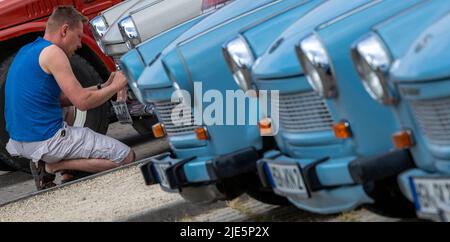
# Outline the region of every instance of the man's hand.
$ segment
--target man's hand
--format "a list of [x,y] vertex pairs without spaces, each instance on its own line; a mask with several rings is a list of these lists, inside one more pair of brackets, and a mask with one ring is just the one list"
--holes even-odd
[[112,82],[116,73],[117,72],[111,72],[111,73],[107,81],[102,84],[102,88],[109,86]]
[[118,91],[122,90],[127,84],[127,80],[123,74],[123,73],[119,71],[117,72],[116,72],[113,78],[111,85],[115,87]]

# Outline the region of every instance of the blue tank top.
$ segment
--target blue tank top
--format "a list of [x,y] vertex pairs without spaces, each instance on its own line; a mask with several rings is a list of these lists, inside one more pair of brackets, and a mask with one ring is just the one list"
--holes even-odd
[[39,64],[39,57],[43,49],[53,44],[52,43],[40,37],[33,42],[22,47],[17,54],[13,61],[7,74],[5,92],[5,113],[6,127],[11,139],[22,142],[30,142],[43,141],[53,137],[63,124],[63,113],[60,102],[61,90],[53,76],[48,74],[43,71]]

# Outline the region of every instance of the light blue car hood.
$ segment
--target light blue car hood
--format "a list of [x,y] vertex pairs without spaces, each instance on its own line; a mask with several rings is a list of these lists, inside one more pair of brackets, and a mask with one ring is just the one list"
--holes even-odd
[[378,34],[385,43],[393,59],[398,59],[404,56],[412,44],[421,33],[432,24],[447,14],[450,10],[450,4],[445,0],[438,0],[436,1],[426,1],[399,14],[373,27],[373,31]]
[[332,0],[324,3],[312,10],[293,24],[278,37],[267,50],[256,62],[253,67],[253,77],[260,79],[268,79],[279,78],[303,75],[303,71],[297,59],[295,51],[295,47],[300,41],[303,38],[314,30],[316,26],[327,22],[341,15],[356,9],[371,2],[370,0],[354,0],[350,1],[346,0]]
[[[184,41],[189,40],[217,26],[220,26],[244,14],[255,11],[261,8],[269,6],[271,4],[276,4],[287,0],[260,0],[256,1],[252,0],[237,0],[218,10],[185,32],[164,49],[158,57],[152,63],[160,62],[164,59],[166,60],[169,58],[173,60],[172,64],[179,66],[182,68],[172,68],[180,71],[179,75],[188,75],[184,71],[184,67],[181,66],[180,60],[176,56],[176,46]],[[156,68],[160,71],[164,71],[161,67],[163,65],[151,65],[146,67],[138,82],[140,86],[149,86],[148,82],[152,82],[154,78],[149,73],[157,73],[154,71],[151,72],[146,69],[152,68]],[[166,78],[166,80],[163,86],[170,86],[172,82]]]
[[166,49],[163,53],[165,53],[169,51],[179,43],[183,41],[191,38],[219,25],[226,24],[226,22],[248,12],[250,12],[271,3],[276,3],[281,0],[257,0],[259,1],[251,0],[235,0],[235,1],[224,7],[218,10],[214,13],[185,32],[176,40],[169,46]]
[[[205,31],[216,26],[226,22],[231,19],[271,3],[279,2],[279,0],[262,0],[258,1],[250,0],[237,0],[218,10],[205,18],[176,38],[174,41],[164,48],[160,54],[156,55],[149,65],[145,67],[138,81],[139,86],[144,87],[152,87],[155,79],[157,74],[160,81],[158,85],[167,87],[172,85],[172,81],[167,78],[161,78],[164,76],[159,74],[159,72],[164,72],[163,66],[160,63],[165,55],[176,49],[177,45],[183,41],[200,34]],[[142,53],[142,56],[146,57],[146,53]],[[148,53],[153,53],[155,51],[151,51]],[[144,57],[145,61],[150,61],[145,58]]]
[[278,12],[255,23],[240,30],[240,35],[244,37],[255,58],[257,58],[262,55],[275,39],[300,18],[313,9],[327,1],[328,0],[313,0],[311,1],[298,1],[299,3],[283,11]]
[[431,24],[429,27],[418,36],[403,57],[394,63],[391,70],[391,76],[394,81],[401,82],[419,82],[437,79],[450,78],[450,32],[448,27],[450,26],[450,14],[447,15]]

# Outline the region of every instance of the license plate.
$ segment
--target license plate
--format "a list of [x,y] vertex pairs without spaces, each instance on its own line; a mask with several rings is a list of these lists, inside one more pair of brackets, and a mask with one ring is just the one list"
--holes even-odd
[[169,181],[168,183],[168,178],[166,174],[166,170],[172,165],[168,163],[154,163],[155,173],[156,171],[157,175],[160,185],[166,188],[170,188]]
[[427,217],[427,215],[436,215],[442,219],[448,219],[450,214],[450,178],[428,178],[419,177],[415,178],[411,178],[411,186],[416,207],[417,212],[420,217]]
[[305,184],[302,172],[300,168],[297,164],[285,164],[265,163],[268,171],[268,175],[274,189],[284,194],[293,194],[302,196],[306,197],[310,197],[309,192]]
[[114,109],[114,111],[119,122],[123,124],[132,124],[133,122],[133,121],[129,112],[126,102],[119,102],[111,101]]

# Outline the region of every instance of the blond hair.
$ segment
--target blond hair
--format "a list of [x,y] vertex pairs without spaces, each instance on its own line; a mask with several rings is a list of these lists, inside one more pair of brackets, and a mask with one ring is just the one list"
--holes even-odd
[[48,31],[52,32],[56,30],[65,24],[68,24],[69,28],[73,28],[77,27],[80,22],[84,25],[88,22],[88,18],[84,16],[76,9],[72,6],[68,5],[69,6],[60,6],[56,7],[51,15],[48,20],[47,25],[46,27]]

